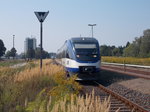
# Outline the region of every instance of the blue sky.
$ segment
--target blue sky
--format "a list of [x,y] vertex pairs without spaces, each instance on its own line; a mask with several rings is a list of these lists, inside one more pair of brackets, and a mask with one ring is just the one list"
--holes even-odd
[[48,11],[49,9],[49,14],[45,20],[43,24],[43,46],[46,51],[51,52],[56,52],[58,48],[60,48],[66,40],[72,37],[77,37],[81,36],[86,37],[91,36],[91,27],[88,26],[88,24],[98,24],[94,28],[94,37],[96,37],[100,44],[113,45],[117,46],[126,45],[127,41],[132,42],[134,38],[143,35],[143,30],[150,28],[150,0],[23,0],[0,0],[0,7],[0,37],[3,41],[8,51],[12,48],[12,38],[15,34],[15,47],[19,53],[24,52],[24,41],[26,37],[31,37],[31,35],[37,39],[37,44],[39,44],[40,38],[40,24],[33,11]]

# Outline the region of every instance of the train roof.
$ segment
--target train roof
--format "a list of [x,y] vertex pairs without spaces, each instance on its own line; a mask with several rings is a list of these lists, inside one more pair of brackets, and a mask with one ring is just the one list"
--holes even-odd
[[70,39],[73,43],[84,42],[94,42],[94,43],[98,42],[95,38],[87,37],[74,37]]

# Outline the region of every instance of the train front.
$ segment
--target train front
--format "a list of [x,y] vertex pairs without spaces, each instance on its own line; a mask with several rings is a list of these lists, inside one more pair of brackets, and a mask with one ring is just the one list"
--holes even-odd
[[97,80],[99,78],[100,64],[100,54],[99,45],[98,41],[94,38],[72,38],[72,42],[74,54],[75,56],[76,66],[78,69],[78,79],[81,80]]

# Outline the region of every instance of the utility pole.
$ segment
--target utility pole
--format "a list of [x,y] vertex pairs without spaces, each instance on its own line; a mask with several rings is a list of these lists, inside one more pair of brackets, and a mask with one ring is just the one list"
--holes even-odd
[[40,69],[42,72],[42,50],[43,50],[42,46],[43,32],[43,24],[42,24],[47,16],[49,12],[50,11],[46,12],[34,12],[38,19],[40,23]]
[[13,35],[13,49],[14,47],[14,41],[15,35]]
[[43,24],[42,23],[44,22],[40,22],[40,68],[42,71],[42,59],[43,55],[42,57],[43,46],[43,42],[42,44],[43,40]]
[[92,32],[92,39],[94,35],[93,34],[93,26],[96,26],[96,24],[88,24],[88,26],[91,26]]
[[13,54],[13,58],[14,60],[16,53],[15,55],[16,52],[15,48],[15,44],[14,40],[15,42],[14,38],[15,40],[15,35],[13,35],[13,49],[12,47],[11,51]]

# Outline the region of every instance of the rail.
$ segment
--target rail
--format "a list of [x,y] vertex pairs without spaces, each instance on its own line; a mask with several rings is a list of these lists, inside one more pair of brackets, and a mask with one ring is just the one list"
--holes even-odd
[[99,89],[100,88],[106,92],[119,100],[120,100],[130,107],[131,109],[132,110],[134,111],[132,112],[136,111],[137,112],[147,112],[149,111],[136,104],[131,101],[130,101],[124,97],[119,95],[119,94],[116,93],[106,88],[97,82],[95,80],[95,83],[99,85]]
[[141,68],[150,69],[150,66],[137,65],[130,64],[126,64],[114,63],[102,62],[101,61],[102,64],[111,65],[124,66],[128,67],[132,67]]

